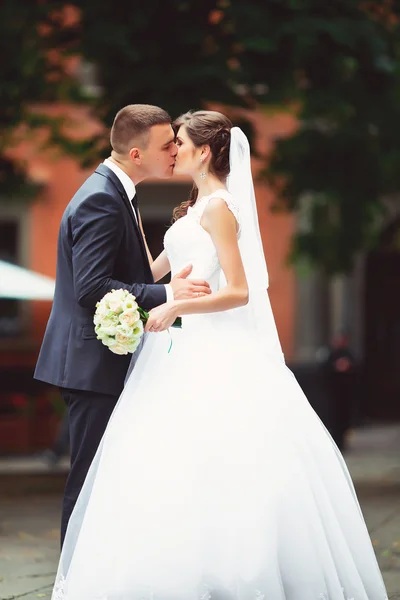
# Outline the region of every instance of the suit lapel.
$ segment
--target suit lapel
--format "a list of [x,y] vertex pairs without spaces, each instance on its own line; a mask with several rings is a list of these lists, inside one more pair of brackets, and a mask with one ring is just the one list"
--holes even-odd
[[113,171],[103,164],[100,164],[97,168],[95,172],[107,178],[115,187],[121,197],[128,212],[128,217],[134,225],[140,245],[144,264],[151,279],[153,279],[151,270],[143,238],[137,221],[133,212],[133,208],[131,203],[120,180]]

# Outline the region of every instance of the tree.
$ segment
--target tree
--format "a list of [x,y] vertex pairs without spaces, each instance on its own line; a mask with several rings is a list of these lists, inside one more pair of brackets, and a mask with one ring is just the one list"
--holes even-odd
[[0,4],[0,51],[3,58],[0,62],[0,181],[1,185],[0,192],[2,196],[32,197],[38,187],[27,178],[24,164],[12,158],[11,150],[20,140],[33,136],[38,129],[47,128],[47,143],[68,144],[68,139],[63,132],[64,121],[59,118],[52,118],[43,110],[45,106],[57,102],[84,101],[75,78],[68,71],[68,63],[63,57],[61,49],[54,42],[52,23],[56,15],[63,15],[63,2],[43,2],[39,0],[3,0]]
[[292,138],[279,141],[266,174],[279,193],[282,205],[292,210],[306,210],[306,225],[294,238],[292,257],[306,257],[313,265],[321,265],[329,273],[348,271],[357,252],[374,244],[378,230],[379,217],[383,210],[382,196],[400,193],[400,6],[395,1],[363,2],[356,0],[334,0],[326,3],[315,0],[270,0],[262,5],[257,2],[232,3],[226,10],[225,18],[233,20],[243,50],[238,57],[243,78],[249,87],[256,82],[266,83],[267,92],[262,99],[265,104],[293,107],[299,119],[299,129]]
[[[73,0],[68,4],[76,9],[79,18],[66,21],[61,2],[17,0],[24,7],[23,23],[34,20],[29,10],[41,11],[46,36],[25,32],[36,60],[17,48],[17,57],[13,71],[30,82],[18,92],[22,103],[66,96],[77,99],[77,92],[64,66],[72,56],[79,56],[94,68],[101,93],[92,101],[97,116],[109,127],[117,110],[127,103],[144,102],[162,105],[174,116],[189,108],[199,108],[211,101],[234,106],[281,108],[296,111],[300,128],[292,138],[279,141],[265,174],[279,193],[279,205],[292,210],[307,209],[307,228],[297,233],[293,245],[293,257],[304,257],[332,273],[349,269],[355,253],[373,243],[376,221],[382,209],[382,195],[396,193],[400,188],[399,150],[400,106],[400,7],[395,1],[365,2],[358,0],[263,0],[206,0],[199,2],[184,0],[149,0],[138,7],[125,0],[115,6],[106,0]],[[104,153],[106,141],[99,136],[80,144],[66,145],[70,152],[80,150],[89,162]],[[52,73],[49,90],[44,91],[55,66],[47,63],[49,48],[59,53],[57,80]],[[0,13],[0,27],[6,30],[11,16]],[[11,123],[28,117],[12,108]],[[64,143],[54,126],[52,140]],[[28,75],[24,63],[30,65]]]
[[393,1],[365,2],[358,0],[335,0],[325,3],[315,0],[234,0],[208,0],[201,2],[148,0],[137,12],[128,3],[116,12],[110,3],[87,0],[78,3],[82,12],[75,28],[67,33],[69,46],[96,66],[103,93],[97,104],[99,114],[108,127],[117,109],[131,101],[161,104],[175,115],[189,107],[200,107],[207,101],[250,106],[266,105],[295,110],[299,120],[299,130],[292,138],[279,141],[266,174],[278,192],[280,205],[291,210],[306,209],[308,225],[294,239],[292,257],[304,257],[331,273],[350,269],[355,253],[373,243],[383,195],[396,193],[400,188],[400,6]]
[[[86,0],[72,2],[80,12],[80,18],[66,27],[59,20],[52,23],[57,39],[57,44],[65,47],[68,54],[80,56],[94,68],[100,93],[94,102],[95,113],[109,129],[117,111],[128,103],[146,103],[160,105],[176,116],[190,108],[200,108],[209,100],[215,100],[229,104],[243,104],[243,100],[234,89],[235,78],[229,64],[231,48],[220,43],[225,33],[210,18],[218,0],[206,0],[199,2],[149,0],[138,9],[129,2],[120,3],[117,10],[113,4],[107,1]],[[108,141],[100,136],[95,138],[95,152],[101,153],[108,150]]]

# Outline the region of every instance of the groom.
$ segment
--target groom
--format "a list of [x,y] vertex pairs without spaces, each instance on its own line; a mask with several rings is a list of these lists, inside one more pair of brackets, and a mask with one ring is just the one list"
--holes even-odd
[[56,285],[53,305],[35,371],[35,378],[60,387],[62,396],[69,409],[71,461],[71,469],[66,483],[61,524],[61,545],[64,539],[69,519],[91,463],[122,389],[131,357],[115,355],[96,339],[93,321],[96,304],[109,290],[123,288],[129,290],[143,309],[149,310],[171,299],[184,299],[211,292],[206,282],[186,280],[190,267],[176,275],[167,286],[155,284],[151,272],[149,255],[143,233],[137,202],[135,185],[149,177],[170,178],[173,173],[177,149],[169,115],[161,108],[149,105],[129,105],[119,111],[112,126],[110,139],[112,150],[111,154],[84,183],[67,206],[61,221],[58,242]]

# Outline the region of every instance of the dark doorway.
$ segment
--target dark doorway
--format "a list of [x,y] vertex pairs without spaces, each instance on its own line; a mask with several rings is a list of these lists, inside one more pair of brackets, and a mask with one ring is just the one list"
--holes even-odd
[[382,238],[379,249],[370,253],[367,260],[366,277],[365,344],[366,385],[365,416],[376,419],[387,420],[400,420],[400,220],[386,230]]
[[[0,219],[0,259],[11,263],[18,264],[18,252],[20,240],[20,230],[18,220],[10,218],[10,219]],[[11,299],[0,298],[0,338],[11,338],[20,335],[21,331],[21,302],[17,300]]]
[[[174,183],[176,182],[145,183],[138,185],[138,194],[140,209],[147,241],[151,253],[154,259],[162,252],[164,235],[170,226],[174,208],[184,201],[188,199],[191,184],[186,182]],[[168,282],[170,277],[166,276],[162,282]]]

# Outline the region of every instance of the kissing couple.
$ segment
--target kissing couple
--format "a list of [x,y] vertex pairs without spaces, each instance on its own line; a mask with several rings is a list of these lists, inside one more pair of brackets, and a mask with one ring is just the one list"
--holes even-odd
[[[110,133],[111,155],[88,178],[69,203],[62,218],[58,242],[56,288],[53,305],[34,377],[58,386],[70,412],[71,468],[66,484],[62,520],[62,549],[52,599],[66,600],[386,600],[387,595],[353,485],[341,453],[308,402],[291,371],[286,367],[268,295],[268,275],[258,223],[248,139],[225,115],[212,111],[188,112],[173,122],[163,109],[148,105],[129,105],[117,113]],[[131,357],[114,354],[95,337],[93,318],[97,303],[111,290],[127,289],[150,315],[141,347]],[[147,246],[135,186],[148,177],[171,178],[175,172],[193,178],[191,197],[174,210],[173,223],[164,236],[164,250],[154,261]],[[172,348],[167,329],[181,316],[182,328],[171,330]],[[170,273],[170,284],[156,283]]]

